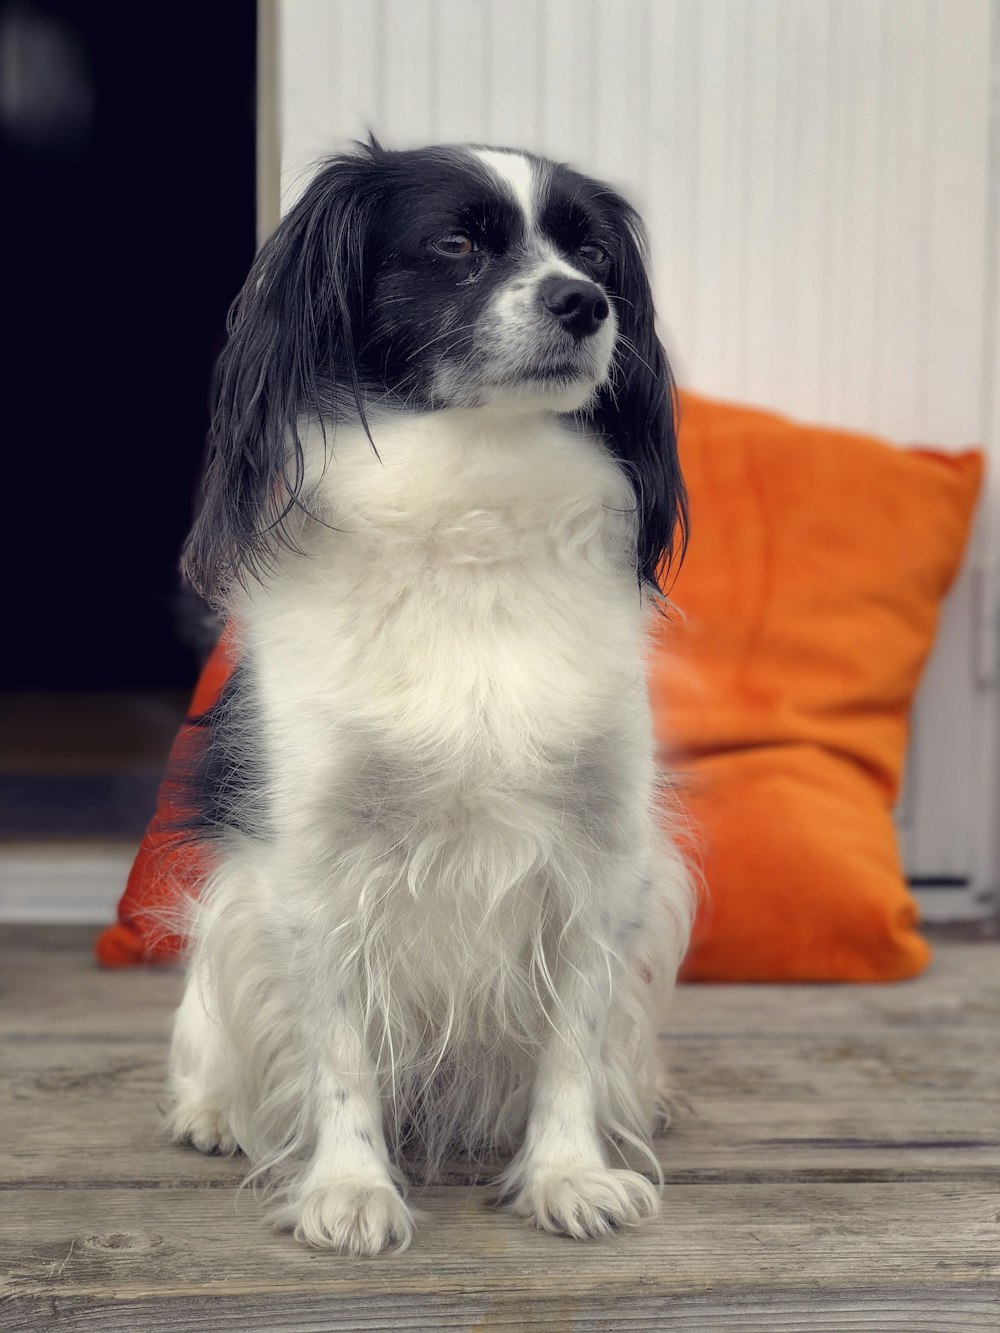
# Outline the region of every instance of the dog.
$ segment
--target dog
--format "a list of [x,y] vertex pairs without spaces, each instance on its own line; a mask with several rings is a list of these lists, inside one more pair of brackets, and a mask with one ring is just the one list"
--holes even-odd
[[[683,554],[687,509],[676,449],[674,383],[656,333],[640,217],[615,189],[527,152],[466,146],[388,152],[373,138],[323,165],[260,252],[233,310],[219,370],[203,501],[182,560],[189,581],[226,617],[239,664],[217,705],[201,719],[203,744],[190,774],[190,835],[210,850],[211,868],[186,921],[191,965],[171,1044],[169,1132],[205,1152],[244,1152],[278,1225],[310,1245],[366,1257],[408,1247],[415,1229],[401,1164],[432,1180],[446,1154],[463,1152],[482,1165],[505,1153],[498,1200],[544,1231],[592,1239],[656,1214],[663,1180],[649,1141],[659,1107],[654,1022],[687,943],[691,891],[657,777],[643,668],[648,628],[664,607],[663,572]],[[649,1164],[645,1174],[628,1165],[628,1146]]]

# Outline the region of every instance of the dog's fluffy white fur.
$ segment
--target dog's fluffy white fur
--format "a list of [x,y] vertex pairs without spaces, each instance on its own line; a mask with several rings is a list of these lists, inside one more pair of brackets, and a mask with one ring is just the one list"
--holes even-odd
[[[414,1227],[398,1162],[409,1152],[431,1175],[449,1151],[514,1154],[498,1183],[511,1208],[541,1228],[586,1239],[655,1214],[660,1198],[649,1138],[658,1103],[654,1025],[688,937],[688,875],[663,827],[643,666],[651,599],[636,585],[636,502],[626,471],[592,429],[521,392],[505,402],[385,415],[375,433],[377,456],[362,424],[338,424],[334,449],[314,420],[301,428],[308,515],[296,516],[292,543],[273,552],[267,578],[230,591],[227,606],[252,710],[229,703],[230,744],[259,750],[267,799],[260,829],[229,829],[215,845],[213,872],[192,912],[190,981],[177,1017],[171,1059],[171,1133],[205,1151],[244,1150],[254,1176],[266,1181],[275,1220],[309,1243],[363,1256],[409,1245]],[[624,1145],[645,1153],[652,1180],[624,1163]]]

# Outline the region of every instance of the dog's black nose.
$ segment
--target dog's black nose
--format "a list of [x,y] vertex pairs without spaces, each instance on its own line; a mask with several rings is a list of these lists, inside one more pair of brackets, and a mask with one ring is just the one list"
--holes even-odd
[[553,277],[545,280],[540,286],[540,296],[543,304],[560,322],[576,341],[596,332],[610,314],[608,302],[601,290],[591,281]]

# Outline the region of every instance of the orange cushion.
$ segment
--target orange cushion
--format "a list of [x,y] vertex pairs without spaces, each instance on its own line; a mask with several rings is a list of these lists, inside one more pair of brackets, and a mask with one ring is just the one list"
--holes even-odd
[[[680,768],[706,886],[683,976],[692,980],[883,980],[913,975],[926,963],[928,949],[915,932],[916,910],[902,879],[890,813],[898,788],[906,740],[907,709],[932,640],[939,604],[959,565],[980,481],[981,455],[903,451],[857,435],[793,425],[777,417],[684,395],[681,447],[691,500],[692,542],[671,594],[685,618],[665,625],[652,666],[651,697],[656,727],[671,766]],[[162,925],[179,893],[197,884],[205,865],[203,854],[173,831],[183,803],[170,776],[189,760],[201,734],[187,725],[178,736],[157,810],[138,854],[114,925],[97,940],[98,958],[109,966],[173,958],[181,942]],[[231,666],[224,643],[207,664],[193,702],[193,713],[210,706]]]
[[960,564],[981,479],[982,454],[903,450],[857,434],[794,424],[767,413],[710,402],[686,393],[682,400],[681,455],[690,495],[692,541],[671,595],[681,615],[661,631],[650,684],[657,734],[670,740],[666,760],[680,771],[706,887],[683,976],[693,980],[891,980],[920,972],[930,953],[915,931],[916,911],[901,874],[891,816],[905,755],[909,707],[933,638],[941,601]]

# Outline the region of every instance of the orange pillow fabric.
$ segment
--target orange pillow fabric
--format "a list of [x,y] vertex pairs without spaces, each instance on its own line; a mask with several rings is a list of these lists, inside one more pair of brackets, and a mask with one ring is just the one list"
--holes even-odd
[[[159,791],[156,810],[142,840],[117,910],[117,921],[101,932],[94,945],[97,961],[110,968],[144,963],[176,961],[185,942],[168,927],[173,909],[183,897],[195,891],[206,870],[206,852],[177,829],[186,814],[184,790],[177,785],[176,774],[189,771],[203,732],[189,720],[181,727],[168,759],[166,773]],[[216,701],[235,663],[224,634],[206,661],[191,699],[190,718],[195,718],[206,712]]]
[[[904,451],[862,436],[792,424],[767,413],[718,404],[685,393],[682,398],[681,449],[692,513],[692,542],[671,594],[682,615],[663,626],[653,657],[650,695],[665,762],[680,771],[705,887],[683,976],[690,980],[886,980],[913,975],[925,965],[929,951],[915,931],[916,909],[902,878],[891,817],[905,751],[908,707],[932,641],[939,605],[960,563],[980,482],[982,455]],[[115,923],[97,941],[98,959],[109,967],[175,958],[181,942],[161,925],[179,894],[197,885],[205,855],[175,832],[180,798],[170,775],[188,760],[200,733],[188,723],[178,736],[153,820],[139,850]],[[194,715],[213,703],[232,665],[224,642],[207,664],[191,707]]]
[[683,976],[689,980],[875,981],[912,976],[925,966],[930,951],[915,930],[917,912],[901,873],[891,810],[898,793],[907,740],[908,710],[933,638],[941,602],[960,565],[981,481],[982,454],[900,449],[858,434],[794,424],[766,412],[719,404],[686,393],[682,398],[681,456],[691,503],[691,543],[670,595],[680,615],[659,633],[650,686],[654,718],[666,762],[679,771],[705,887]]

